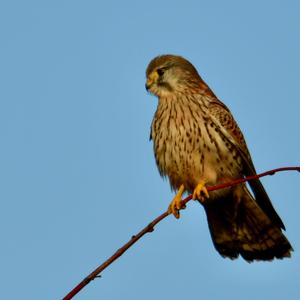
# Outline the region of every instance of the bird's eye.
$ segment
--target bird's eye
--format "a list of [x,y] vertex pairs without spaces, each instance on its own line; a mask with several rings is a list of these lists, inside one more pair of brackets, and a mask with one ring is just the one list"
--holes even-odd
[[164,74],[165,70],[161,68],[162,69],[157,69],[157,73],[160,77],[161,76]]

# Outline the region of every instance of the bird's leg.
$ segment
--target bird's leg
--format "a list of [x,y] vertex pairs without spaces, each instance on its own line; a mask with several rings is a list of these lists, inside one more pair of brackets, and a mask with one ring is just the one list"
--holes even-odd
[[205,199],[210,197],[207,190],[205,186],[205,181],[203,180],[201,180],[197,185],[193,192],[192,199],[197,200],[198,200],[202,203],[204,203]]
[[176,195],[173,199],[168,208],[168,213],[171,214],[173,214],[177,220],[180,216],[179,210],[185,207],[181,202],[182,200],[182,195],[185,189],[184,190],[184,185],[182,184],[179,189]]

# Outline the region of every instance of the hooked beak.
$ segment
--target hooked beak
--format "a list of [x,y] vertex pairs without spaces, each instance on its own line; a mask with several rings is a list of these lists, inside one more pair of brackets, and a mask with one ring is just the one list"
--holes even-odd
[[151,89],[152,84],[156,82],[157,81],[159,76],[156,71],[154,72],[152,72],[147,78],[147,80],[145,86],[146,90],[149,91],[150,87]]

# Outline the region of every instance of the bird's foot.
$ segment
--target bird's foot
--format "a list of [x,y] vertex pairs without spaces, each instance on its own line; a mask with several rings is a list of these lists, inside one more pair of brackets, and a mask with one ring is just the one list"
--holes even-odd
[[168,212],[169,214],[173,214],[177,220],[180,216],[180,212],[179,214],[180,209],[186,208],[184,207],[186,206],[182,204],[182,195],[184,191],[184,185],[182,184],[179,189],[176,195],[173,199],[168,208]]
[[202,204],[208,197],[209,199],[209,194],[205,186],[205,181],[203,180],[201,180],[197,185],[193,192],[192,199],[197,200],[199,200]]

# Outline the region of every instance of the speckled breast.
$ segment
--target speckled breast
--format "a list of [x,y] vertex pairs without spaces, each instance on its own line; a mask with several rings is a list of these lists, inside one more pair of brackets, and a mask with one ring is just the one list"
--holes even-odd
[[160,101],[152,123],[151,134],[154,144],[154,152],[157,165],[161,175],[169,177],[171,187],[176,190],[183,184],[187,191],[191,192],[200,180],[204,180],[211,185],[231,179],[240,177],[241,171],[241,161],[233,147],[226,142],[219,133],[217,128],[210,120],[204,104],[201,108],[198,103],[190,103],[187,105],[179,100],[161,99]]

